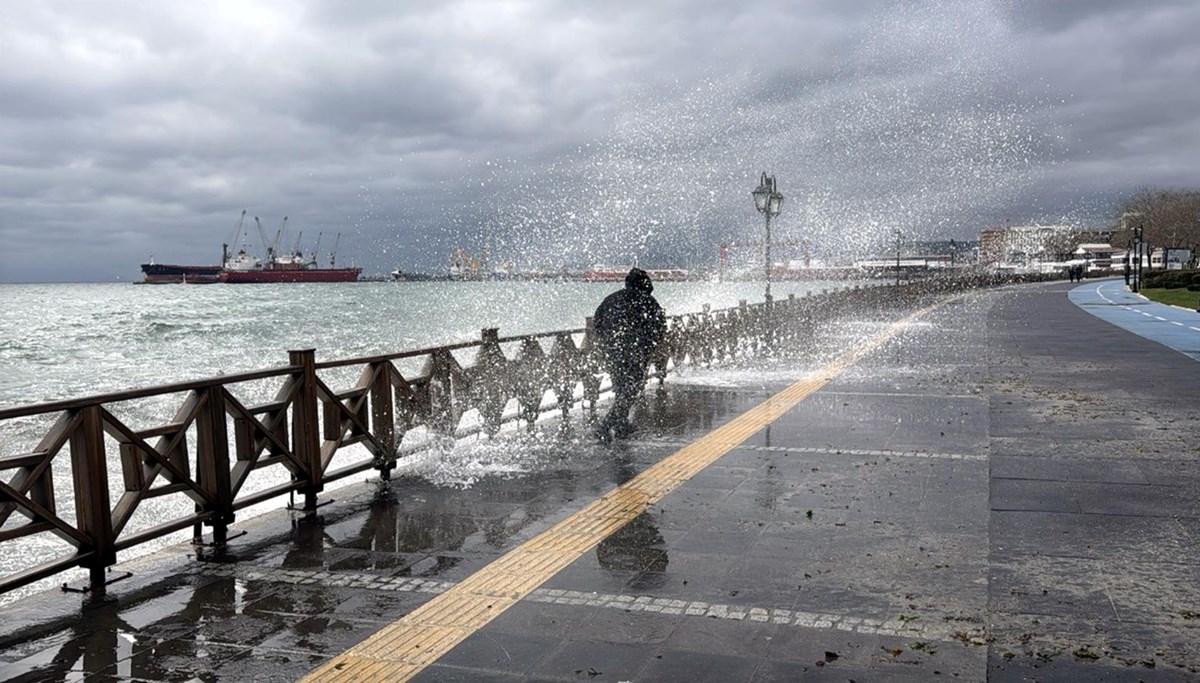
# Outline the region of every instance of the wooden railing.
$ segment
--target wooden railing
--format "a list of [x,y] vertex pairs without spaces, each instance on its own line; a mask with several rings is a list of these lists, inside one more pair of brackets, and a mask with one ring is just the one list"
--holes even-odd
[[[418,446],[402,447],[406,433],[419,427],[434,435],[496,434],[506,422],[522,422],[531,429],[541,414],[557,411],[564,417],[579,404],[594,410],[601,393],[602,363],[589,321],[586,327],[502,338],[496,329],[485,329],[478,341],[362,358],[317,362],[312,349],[291,351],[284,367],[131,391],[0,410],[0,424],[23,419],[48,423],[36,445],[0,458],[0,553],[14,553],[23,538],[52,535],[65,542],[62,554],[0,577],[0,594],[77,566],[88,569],[91,588],[101,589],[118,552],[191,526],[198,541],[204,524],[211,528],[212,543],[222,547],[238,510],[287,494],[302,494],[304,510],[312,510],[326,484],[372,468],[388,479],[399,459]],[[670,368],[690,363],[706,364],[808,343],[817,321],[869,306],[906,304],[946,283],[922,282],[896,287],[857,288],[728,309],[670,316],[667,340],[654,359],[652,374],[662,381]],[[139,428],[120,416],[124,403],[179,397],[173,416],[165,423]],[[240,386],[267,382],[276,388],[270,399],[254,403],[238,397]],[[350,388],[333,389],[325,378],[357,371],[357,380]],[[137,514],[156,499],[173,500],[172,513]],[[246,486],[253,473],[271,473],[265,485]],[[954,288],[991,284],[991,280],[955,281]],[[399,367],[417,362],[421,369],[404,374]],[[464,425],[463,416],[473,411],[478,417]],[[349,452],[349,462],[334,462]]]

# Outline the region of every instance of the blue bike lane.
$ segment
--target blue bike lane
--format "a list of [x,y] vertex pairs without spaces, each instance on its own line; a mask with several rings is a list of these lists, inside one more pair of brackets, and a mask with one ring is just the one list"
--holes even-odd
[[1120,279],[1086,283],[1068,291],[1069,300],[1088,312],[1115,325],[1180,352],[1194,360],[1200,361],[1200,313],[1151,301],[1127,290]]

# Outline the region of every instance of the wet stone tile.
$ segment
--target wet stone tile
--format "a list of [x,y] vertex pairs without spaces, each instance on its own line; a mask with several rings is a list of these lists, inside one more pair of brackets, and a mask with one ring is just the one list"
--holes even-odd
[[217,673],[226,662],[250,653],[250,648],[242,645],[219,643],[187,638],[182,638],[164,643],[136,654],[127,660],[119,662],[101,672],[105,674],[154,681],[185,681],[210,679],[219,680]]
[[621,592],[640,571],[630,569],[608,568],[600,566],[594,555],[586,555],[565,569],[559,572],[542,584],[542,588],[551,589],[565,589],[606,593]]
[[658,572],[700,577],[719,577],[727,575],[736,563],[736,556],[728,554],[685,552],[672,550],[661,550],[656,554],[651,556],[652,561],[645,563],[640,570],[646,572]]
[[992,609],[1010,613],[1063,616],[1089,620],[1117,620],[1112,603],[1103,588],[1085,568],[1090,563],[1069,558],[1047,558],[1044,562],[1026,566],[992,567],[988,583],[989,603]]
[[531,676],[559,679],[598,681],[626,681],[639,680],[639,674],[658,651],[657,647],[625,643],[619,644],[572,641],[568,640],[551,652],[529,672]]
[[763,557],[748,555],[740,558],[735,561],[729,571],[728,576],[739,579],[754,579],[772,581],[782,581],[786,582],[800,579],[804,573],[803,569],[793,562],[785,561],[775,557]]
[[331,549],[325,553],[323,560],[323,568],[335,572],[345,572],[368,573],[386,575],[394,575],[406,569],[423,556],[419,554],[399,553],[382,553],[337,549]]
[[461,553],[446,553],[444,554],[432,554],[414,562],[406,568],[395,573],[395,576],[435,579],[442,581],[456,582],[466,578],[496,559],[496,556]]
[[1192,683],[1196,680],[1197,672],[1182,669],[1157,666],[1153,669],[1137,664],[1129,666],[1113,662],[1092,662],[1083,660],[1064,653],[1049,659],[1036,657],[1018,656],[1011,659],[992,657],[987,668],[987,680],[1002,683],[1015,683],[1033,680],[1053,682],[1086,681],[1100,683],[1134,681],[1149,683]]
[[995,456],[990,459],[992,477],[1005,478],[1038,479],[1064,481],[1086,481],[1137,484],[1149,484],[1137,463],[1074,458],[1046,458],[1031,456],[1014,457],[1010,456]]
[[249,650],[222,662],[214,669],[212,679],[223,681],[242,681],[287,682],[296,681],[324,663],[329,658],[323,655],[291,650],[281,651],[260,647]]
[[891,594],[869,593],[852,586],[847,586],[845,578],[840,574],[815,574],[810,578],[801,580],[796,588],[795,598],[790,605],[792,609],[809,612],[848,615],[859,617],[885,620],[895,618],[908,601],[903,600],[903,593]]
[[682,650],[672,650],[663,648],[648,664],[641,674],[645,680],[674,680],[698,683],[736,683],[750,680],[758,666],[758,661],[734,656]]
[[572,640],[607,643],[639,645],[657,645],[665,641],[679,625],[684,617],[659,613],[608,608],[580,608],[580,612],[585,615],[574,624],[568,635]]
[[[805,663],[766,659],[759,662],[751,678],[752,683],[792,683],[796,681],[827,681],[841,683],[849,681],[868,681],[873,680],[867,672],[852,670],[842,666],[825,668],[809,662],[806,658]],[[811,662],[819,661],[819,652]]]
[[519,683],[527,681],[536,680],[524,675],[482,670],[477,668],[444,665],[439,662],[421,671],[411,680],[421,683]]
[[562,640],[554,637],[529,634],[518,635],[485,629],[473,633],[437,661],[442,665],[468,667],[503,673],[524,675],[540,663]]
[[264,640],[256,649],[261,650],[298,650],[333,657],[367,638],[380,629],[381,624],[377,622],[345,618],[344,616],[316,616],[306,618]]
[[745,612],[752,608],[773,609],[790,609],[795,606],[802,593],[802,580],[779,580],[729,575],[718,580],[716,590],[705,599],[711,602],[743,607]]
[[780,626],[773,624],[756,622],[749,620],[736,620],[709,618],[684,619],[664,643],[662,648],[667,649],[718,653],[752,659],[757,659],[764,656]]
[[487,625],[488,631],[517,635],[534,635],[562,639],[570,636],[582,621],[594,619],[604,610],[597,608],[583,608],[569,605],[527,600],[515,604]]
[[198,641],[233,645],[254,646],[283,630],[296,621],[297,617],[264,613],[227,614],[206,616],[197,622],[197,629],[191,637]]
[[[992,552],[1001,558],[1019,555],[1040,555],[1101,558],[1120,556],[1151,557],[1162,554],[1164,549],[1188,545],[1192,542],[1182,525],[1176,520],[1160,518],[1116,515],[1090,515],[1029,511],[998,511],[991,514],[990,533]],[[1030,529],[1038,529],[1036,534],[1030,533]]]
[[1081,512],[1078,504],[1071,498],[1067,487],[1061,482],[1049,482],[1030,480],[993,479],[991,483],[991,509],[995,511],[1022,510],[1032,510],[1048,512]]
[[434,597],[431,593],[404,591],[382,591],[361,589],[351,589],[343,592],[339,602],[331,614],[352,618],[357,621],[370,621],[382,623],[389,623],[399,619]]

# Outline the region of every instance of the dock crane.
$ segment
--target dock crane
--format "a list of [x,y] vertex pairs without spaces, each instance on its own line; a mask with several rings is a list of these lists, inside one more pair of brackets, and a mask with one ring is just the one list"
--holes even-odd
[[319,232],[317,241],[312,253],[311,262],[315,267],[320,246],[323,234],[323,232]]
[[255,216],[254,219],[263,247],[265,248],[268,262],[272,259],[272,246],[267,240],[266,235],[257,216]]
[[269,249],[268,258],[269,261],[273,260],[278,248],[280,240],[285,230],[288,217],[284,216],[278,229],[275,237]]
[[341,232],[337,233],[337,234],[333,248],[331,252],[330,261],[330,266],[331,268],[335,267],[336,263],[336,257],[337,247],[340,241]]
[[301,257],[300,244],[303,233],[303,231],[299,231],[292,250],[290,252],[298,257]]
[[229,249],[230,245],[236,246],[241,239],[245,217],[248,210],[243,209],[233,232],[232,238],[222,245],[222,267],[224,267],[228,260]]

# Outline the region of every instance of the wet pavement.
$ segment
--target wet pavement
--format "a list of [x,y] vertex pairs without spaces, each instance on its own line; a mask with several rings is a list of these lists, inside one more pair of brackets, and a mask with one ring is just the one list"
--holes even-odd
[[[885,680],[1196,680],[1200,675],[1200,467],[1199,364],[1089,314],[1070,302],[1063,282],[972,294],[935,311],[642,512],[419,674],[418,680],[698,681]],[[646,396],[636,416],[643,430],[609,449],[551,429],[537,438],[512,434],[468,452],[473,465],[503,462],[508,472],[480,478],[464,489],[409,478],[337,492],[315,519],[276,512],[239,525],[248,535],[234,541],[235,561],[197,562],[185,547],[122,566],[134,576],[112,586],[104,600],[50,592],[0,609],[0,680],[295,680],[429,601],[633,476],[766,399],[880,327],[883,315],[828,325],[818,347],[785,359],[691,371]]]

